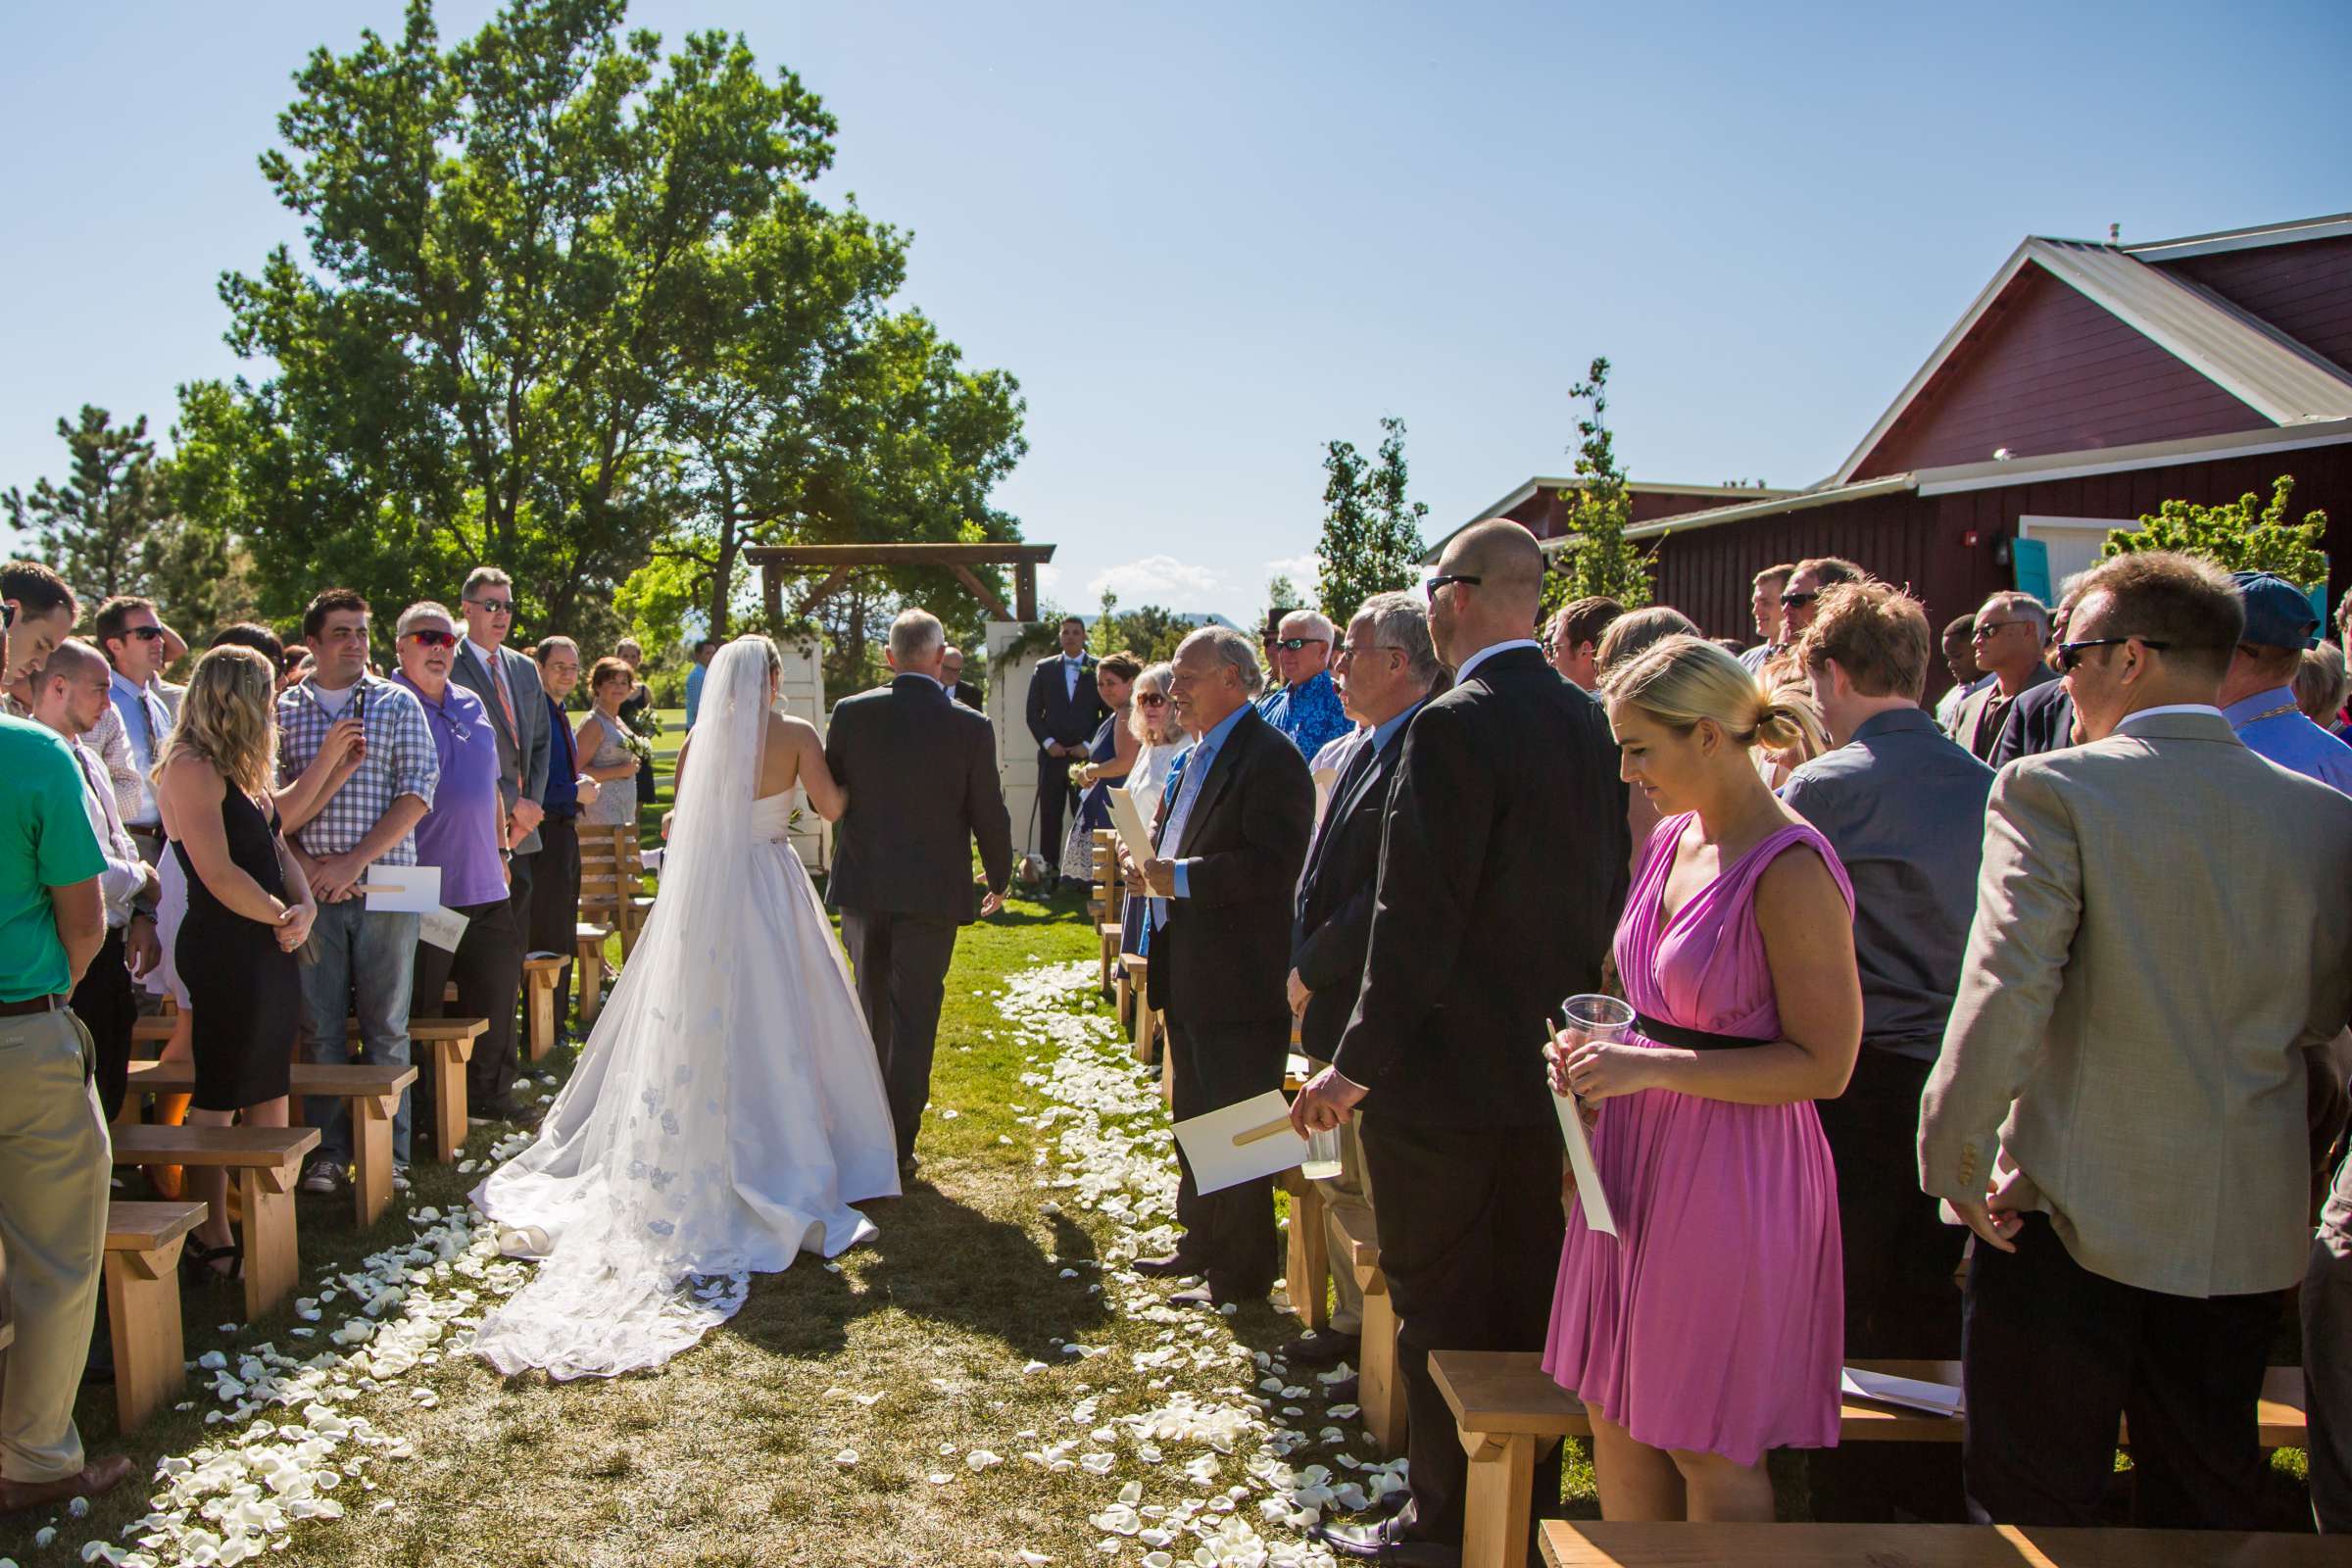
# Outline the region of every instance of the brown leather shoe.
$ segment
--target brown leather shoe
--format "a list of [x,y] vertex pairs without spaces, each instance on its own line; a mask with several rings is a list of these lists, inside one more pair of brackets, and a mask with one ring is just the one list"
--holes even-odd
[[111,1455],[88,1464],[75,1474],[48,1482],[32,1483],[0,1480],[0,1513],[15,1513],[47,1507],[75,1496],[97,1496],[111,1491],[130,1477],[134,1465],[127,1455]]

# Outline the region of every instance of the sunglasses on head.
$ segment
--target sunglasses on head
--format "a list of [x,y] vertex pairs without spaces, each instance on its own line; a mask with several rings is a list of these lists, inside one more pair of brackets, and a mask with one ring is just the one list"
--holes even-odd
[[432,628],[411,631],[408,636],[421,646],[429,648],[454,647],[459,639],[453,632]]
[[1327,645],[1328,639],[1307,637],[1277,638],[1273,646],[1286,651],[1298,652],[1310,645]]

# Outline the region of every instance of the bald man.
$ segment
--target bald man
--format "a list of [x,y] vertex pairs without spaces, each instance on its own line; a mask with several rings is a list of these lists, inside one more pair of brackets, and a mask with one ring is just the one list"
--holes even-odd
[[[1490,518],[1450,540],[1427,588],[1438,654],[1457,670],[1453,689],[1424,706],[1405,732],[1387,809],[1364,982],[1333,1061],[1300,1095],[1293,1115],[1303,1128],[1332,1127],[1357,1106],[1385,1273],[1401,1325],[1397,1359],[1408,1401],[1411,1504],[1381,1527],[1319,1530],[1337,1554],[1397,1564],[1459,1560],[1467,1471],[1451,1413],[1428,1373],[1433,1348],[1534,1351],[1544,1348],[1562,1232],[1562,1147],[1541,1057],[1549,1015],[1568,995],[1595,990],[1626,882],[1630,847],[1616,747],[1600,705],[1550,668],[1535,636],[1545,562],[1533,535],[1514,521]],[[1559,1496],[1557,1450],[1535,1478],[1537,1498]]]

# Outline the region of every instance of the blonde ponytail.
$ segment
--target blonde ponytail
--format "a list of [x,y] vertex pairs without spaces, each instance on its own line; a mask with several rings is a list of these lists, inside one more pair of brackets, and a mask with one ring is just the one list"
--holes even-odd
[[1634,707],[1666,726],[1686,733],[1702,720],[1712,721],[1736,744],[1745,749],[1762,745],[1777,751],[1812,742],[1817,751],[1824,742],[1819,717],[1810,711],[1810,702],[1789,691],[1770,692],[1736,657],[1701,637],[1687,634],[1665,637],[1610,671],[1602,684],[1607,699]]

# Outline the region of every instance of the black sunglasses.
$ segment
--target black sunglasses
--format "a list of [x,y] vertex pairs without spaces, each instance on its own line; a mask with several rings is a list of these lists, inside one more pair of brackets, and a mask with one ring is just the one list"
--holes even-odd
[[12,629],[17,617],[17,605],[11,601],[0,601],[0,629]]
[[1441,589],[1449,584],[1460,583],[1480,586],[1483,582],[1483,576],[1467,574],[1441,574],[1429,578],[1425,583],[1425,592],[1430,602],[1434,604]]
[[1278,638],[1272,646],[1287,651],[1298,652],[1310,645],[1328,645],[1328,639],[1303,637]]
[[1820,596],[1820,591],[1803,591],[1801,592],[1783,592],[1779,597],[1779,603],[1785,608],[1793,608],[1816,601]]
[[123,635],[143,641],[159,641],[165,636],[164,629],[159,625],[150,624],[127,628]]
[[454,633],[434,628],[413,630],[407,635],[424,647],[435,648],[455,646],[459,639]]
[[2072,672],[2081,662],[2082,652],[2091,648],[2123,645],[2136,640],[2145,648],[2163,651],[2171,646],[2170,642],[2124,636],[2088,639],[2059,644],[2057,651],[2059,667],[2062,672]]

